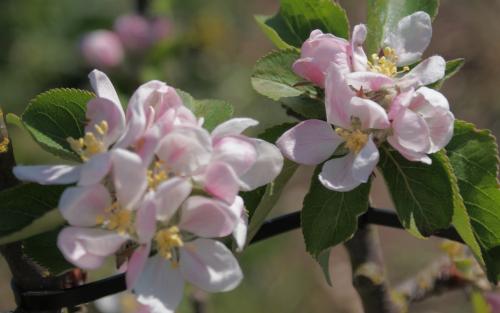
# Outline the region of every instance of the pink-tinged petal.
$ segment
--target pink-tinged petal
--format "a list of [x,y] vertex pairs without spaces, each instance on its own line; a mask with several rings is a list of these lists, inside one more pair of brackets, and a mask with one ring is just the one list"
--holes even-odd
[[433,116],[426,118],[426,122],[429,129],[431,140],[431,148],[429,153],[434,153],[440,150],[446,146],[450,141],[453,136],[454,130],[454,124],[455,118],[453,114],[448,110],[440,109],[436,109],[435,113]]
[[181,205],[187,198],[190,195],[192,188],[191,182],[187,179],[179,177],[175,177],[161,183],[157,188],[155,194],[157,206],[157,219],[160,221],[168,221],[176,212]]
[[409,89],[409,90],[401,93],[394,97],[390,106],[388,116],[390,120],[394,120],[399,113],[403,110],[409,107],[411,102],[412,102],[414,94],[414,90],[413,89]]
[[122,149],[117,149],[113,151],[112,161],[113,175],[113,181],[116,192],[117,199],[123,208],[130,209],[134,209],[137,203],[142,196],[147,187],[147,170],[140,157],[135,153]]
[[232,167],[227,164],[220,162],[213,162],[208,165],[205,171],[204,180],[204,188],[206,192],[228,203],[232,203],[238,193],[239,189],[239,181],[237,176]]
[[390,33],[385,41],[385,45],[395,49],[398,59],[397,66],[400,67],[412,64],[421,59],[423,53],[430,43],[432,36],[432,26],[430,16],[425,12],[419,11],[401,19],[398,23],[397,27],[394,33]]
[[305,79],[312,82],[322,88],[324,88],[325,84],[325,75],[321,68],[314,63],[314,59],[310,57],[307,57],[296,60],[293,64],[293,70],[296,74]]
[[150,251],[150,245],[149,244],[145,245],[142,245],[137,248],[132,255],[129,260],[127,269],[126,274],[126,284],[128,289],[132,289],[144,268],[148,259]]
[[219,125],[213,130],[211,134],[214,141],[221,138],[225,136],[234,135],[239,135],[248,128],[258,125],[259,123],[258,121],[250,118],[233,118],[224,122]]
[[192,196],[187,199],[182,207],[181,218],[179,225],[181,229],[191,232],[202,237],[223,237],[232,233],[238,221],[240,216],[233,211],[229,206],[221,201],[201,196]]
[[351,124],[350,116],[348,114],[348,108],[351,98],[355,96],[355,94],[351,89],[347,83],[344,76],[340,71],[336,65],[331,64],[328,70],[328,74],[326,78],[325,89],[325,104],[327,120],[329,123],[342,128],[349,128]]
[[276,142],[277,145],[285,157],[299,164],[314,165],[321,163],[329,158],[343,141],[335,132],[329,123],[319,120],[306,120],[298,124],[284,133]]
[[92,228],[66,227],[59,234],[57,242],[57,246],[65,258],[70,262],[83,269],[95,269],[101,266],[105,258],[115,253],[128,239],[128,237],[120,235],[114,232],[100,229]]
[[349,109],[349,113],[351,117],[356,117],[360,119],[362,129],[385,129],[390,127],[390,123],[387,114],[384,109],[377,103],[371,100],[357,97],[352,97]]
[[491,313],[500,313],[500,295],[497,290],[497,292],[486,292],[484,295],[485,298],[490,307]]
[[439,92],[433,89],[426,87],[421,87],[413,94],[414,96],[409,107],[410,109],[423,115],[425,117],[423,118],[432,117],[435,109],[440,109],[449,110],[449,103],[445,96]]
[[135,222],[135,227],[138,237],[140,243],[147,243],[151,241],[156,231],[156,218],[157,210],[155,198],[155,194],[152,190],[145,195],[142,205],[137,211]]
[[174,172],[179,175],[191,175],[197,170],[209,163],[211,157],[212,147],[211,139],[209,133],[204,129],[199,127],[185,126],[177,126],[177,127],[165,137],[161,141],[157,153],[158,157]]
[[79,180],[81,173],[81,166],[57,165],[38,165],[36,166],[14,166],[13,171],[14,175],[21,181],[26,181],[35,182],[42,185],[58,185],[71,184],[76,182]]
[[85,186],[96,184],[101,182],[104,178],[110,171],[111,167],[111,153],[105,152],[93,156],[86,162],[81,166],[81,172],[79,182],[78,180],[78,185]]
[[90,82],[93,89],[96,94],[99,98],[103,98],[108,100],[114,103],[120,107],[120,101],[115,89],[106,74],[98,70],[93,70],[89,75]]
[[354,71],[366,71],[368,64],[368,60],[366,55],[363,49],[363,43],[365,42],[367,34],[367,27],[363,24],[359,24],[354,27],[351,42],[351,50],[352,66]]
[[161,88],[157,89],[160,97],[158,105],[153,103],[150,105],[155,108],[156,115],[155,116],[155,122],[159,120],[166,112],[172,109],[177,109],[183,106],[182,100],[175,89],[165,84]]
[[258,139],[254,139],[257,155],[257,159],[253,166],[244,174],[239,177],[241,189],[247,191],[263,186],[273,181],[278,176],[282,169],[284,160],[280,150],[274,145],[263,140]]
[[244,207],[244,203],[242,198],[238,196],[235,200],[231,206],[232,210],[238,213],[239,212],[240,217],[236,226],[232,234],[237,246],[237,250],[238,252],[242,251],[245,245],[247,236],[248,226],[248,214]]
[[400,145],[394,136],[390,136],[387,140],[391,146],[397,150],[400,154],[408,160],[416,162],[421,162],[427,164],[431,164],[432,160],[428,157],[426,153],[422,152],[418,152],[410,150]]
[[366,72],[355,72],[347,74],[345,77],[348,85],[357,90],[370,91],[377,91],[383,88],[393,86],[394,82],[392,78],[380,73],[370,72],[364,71]]
[[218,140],[214,143],[212,161],[216,161],[225,163],[232,167],[237,175],[241,175],[245,173],[253,166],[257,159],[257,152],[254,141],[254,139],[239,135],[234,135],[232,136],[227,136]]
[[363,148],[355,157],[352,166],[352,175],[354,179],[363,183],[366,183],[368,180],[379,160],[379,153],[378,149],[371,138],[370,138]]
[[403,91],[410,88],[416,88],[427,85],[431,84],[443,78],[445,74],[445,70],[446,64],[445,60],[440,56],[433,56],[426,59],[420,63],[398,81],[397,84]]
[[139,156],[142,160],[143,164],[151,164],[152,161],[155,155],[156,150],[158,145],[161,138],[161,130],[157,127],[153,127],[148,129],[144,135],[135,145],[134,150]]
[[186,244],[185,248],[180,250],[180,269],[187,281],[196,286],[208,292],[218,292],[229,291],[237,287],[243,278],[242,272],[236,259],[225,245],[218,241],[207,239],[198,239]]
[[97,217],[104,214],[106,208],[110,207],[111,203],[111,197],[107,189],[102,184],[98,184],[82,187],[71,187],[66,189],[61,196],[58,207],[62,215],[71,225],[76,226],[88,227],[96,225]]
[[[87,125],[85,128],[85,132],[92,132],[99,138],[101,138],[106,146],[113,144],[122,134],[125,128],[125,118],[123,110],[121,107],[120,103],[116,103],[104,98],[93,98],[87,104],[86,117],[88,121]],[[98,128],[104,121],[107,125],[107,132],[100,134]]]
[[199,124],[198,120],[192,111],[187,108],[183,106],[180,107],[176,109],[175,122],[174,120],[175,125],[181,125],[196,126],[200,126],[203,124]]
[[319,179],[322,184],[328,189],[341,192],[350,191],[359,186],[362,182],[353,177],[353,173],[352,173],[355,156],[353,153],[350,153],[344,157],[332,159],[324,163],[321,173],[319,175]]
[[133,287],[133,291],[138,297],[140,303],[149,307],[151,313],[174,313],[174,312],[182,300],[184,287],[184,279],[179,269],[171,265],[170,262],[158,255],[147,260],[145,267]]
[[406,150],[423,153],[428,153],[431,146],[430,135],[428,127],[422,116],[408,109],[402,109],[392,122],[393,134],[388,138],[392,138],[389,142],[391,143],[395,141],[402,147]]

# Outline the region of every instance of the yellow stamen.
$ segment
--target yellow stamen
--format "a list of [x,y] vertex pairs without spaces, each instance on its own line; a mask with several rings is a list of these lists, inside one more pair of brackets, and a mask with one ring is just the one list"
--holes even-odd
[[358,154],[366,144],[368,140],[368,134],[362,132],[361,130],[357,129],[353,131],[348,130],[340,128],[336,128],[336,133],[345,140],[346,144],[345,145],[350,151],[356,154]]
[[0,153],[4,153],[8,151],[8,146],[10,142],[9,138],[8,137],[4,137],[2,141],[0,143]]
[[150,189],[155,189],[163,182],[169,179],[169,175],[165,169],[163,163],[159,161],[156,161],[152,169],[147,171],[147,177],[148,185]]
[[103,141],[103,137],[108,133],[109,129],[108,123],[106,121],[102,121],[94,126],[95,131],[100,138],[96,137],[96,134],[92,132],[85,133],[84,137],[76,139],[68,136],[67,141],[72,149],[74,151],[80,156],[83,161],[87,161],[91,156],[104,152],[106,149],[105,145]]
[[[368,62],[368,66],[370,71],[380,73],[392,77],[399,73],[397,69],[397,65],[398,57],[394,49],[386,46],[383,50],[383,56],[379,57],[377,54],[373,54],[371,57],[372,60]],[[405,66],[403,69],[403,72],[409,71],[409,67]]]
[[133,216],[131,211],[121,208],[116,201],[109,207],[104,210],[105,214],[96,216],[96,224],[100,225],[109,230],[114,230],[121,234],[128,233],[131,231],[132,225],[133,219],[132,221]]
[[166,259],[173,261],[172,265],[176,267],[176,260],[172,260],[173,256],[173,249],[184,246],[184,244],[181,237],[179,228],[176,226],[169,227],[171,228],[161,230],[156,233],[155,240],[157,244],[158,253]]

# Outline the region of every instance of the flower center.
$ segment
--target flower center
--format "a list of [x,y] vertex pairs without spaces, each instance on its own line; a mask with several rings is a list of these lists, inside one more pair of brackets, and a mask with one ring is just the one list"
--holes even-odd
[[147,179],[149,188],[154,190],[163,182],[169,179],[170,177],[169,173],[164,169],[164,164],[160,161],[156,161],[154,164],[152,169],[147,171]]
[[73,137],[68,137],[67,140],[73,150],[80,156],[83,161],[87,161],[92,156],[106,151],[106,147],[103,141],[103,137],[107,134],[109,130],[108,123],[104,120],[94,126],[97,136],[93,132],[89,132],[85,133],[84,137],[77,139],[71,138]]
[[[397,66],[398,57],[394,49],[386,46],[383,50],[383,56],[381,57],[376,54],[372,54],[371,61],[368,61],[368,66],[370,71],[383,74],[390,77],[394,77],[398,73]],[[409,71],[409,67],[407,66],[403,67],[403,72]]]
[[118,233],[123,234],[131,232],[132,224],[132,212],[128,210],[121,208],[117,202],[114,202],[111,206],[105,209],[105,215],[98,215],[96,218],[96,223],[110,230],[116,230]]
[[155,239],[157,246],[158,253],[167,260],[171,260],[176,265],[176,260],[173,260],[174,250],[176,248],[182,247],[184,244],[181,237],[179,228],[176,226],[172,226],[172,227],[158,231],[155,236]]
[[8,146],[10,142],[10,141],[8,137],[4,137],[0,143],[0,153],[4,153],[8,151]]
[[355,154],[358,154],[365,145],[367,143],[368,139],[369,138],[367,134],[358,129],[352,131],[340,128],[338,128],[335,130],[338,135],[344,139],[346,143],[345,145],[349,150]]

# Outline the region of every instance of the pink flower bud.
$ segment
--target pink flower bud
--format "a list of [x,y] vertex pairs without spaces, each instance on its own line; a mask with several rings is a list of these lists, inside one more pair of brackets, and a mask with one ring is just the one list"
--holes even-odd
[[102,69],[116,67],[123,61],[124,55],[123,47],[117,35],[113,32],[105,30],[98,30],[86,34],[82,41],[81,47],[81,51],[86,63],[92,67],[100,68]]
[[131,51],[137,52],[148,48],[151,44],[152,40],[152,36],[149,23],[144,17],[137,15],[125,15],[120,17],[115,21],[114,28],[125,47]]
[[172,31],[172,24],[170,20],[164,17],[159,17],[155,19],[154,19],[151,24],[151,31],[154,43],[165,39],[171,35]]

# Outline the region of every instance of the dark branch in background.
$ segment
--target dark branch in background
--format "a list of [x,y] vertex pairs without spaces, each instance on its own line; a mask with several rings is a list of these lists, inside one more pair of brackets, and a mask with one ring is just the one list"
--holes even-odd
[[142,15],[147,15],[148,11],[149,3],[150,5],[150,0],[136,0],[135,2],[136,10],[137,14]]
[[[22,307],[29,311],[40,311],[75,306],[126,290],[125,277],[121,274],[109,278],[73,288],[39,291],[35,290],[25,291],[18,295]],[[300,227],[300,212],[295,212],[271,219],[265,222],[255,236],[251,243],[253,244]],[[371,208],[359,220],[360,225],[375,224],[401,229],[403,228],[396,214],[387,210]],[[463,242],[454,229],[450,229],[440,233],[436,236],[456,241]]]
[[401,311],[396,304],[391,298],[391,292],[386,278],[383,258],[378,235],[376,228],[370,225],[364,225],[354,234],[353,238],[344,244],[349,254],[351,260],[352,270],[353,284],[361,299],[365,313],[397,313]]

